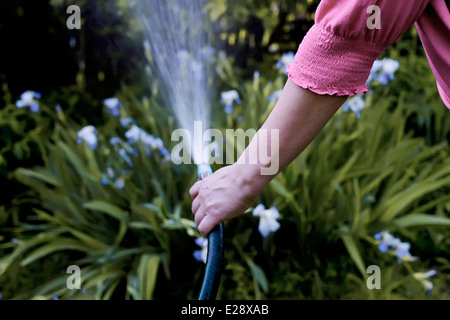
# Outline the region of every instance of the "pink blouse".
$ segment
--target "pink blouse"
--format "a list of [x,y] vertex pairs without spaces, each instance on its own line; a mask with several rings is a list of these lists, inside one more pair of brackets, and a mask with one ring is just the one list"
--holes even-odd
[[[288,65],[287,72],[289,78],[298,85],[319,94],[324,94],[344,96],[367,92],[366,82],[373,64],[386,47],[391,45],[408,29],[415,24],[420,36],[432,70],[436,78],[438,89],[444,103],[450,110],[450,0],[322,0],[316,12],[314,27],[310,29],[300,45],[292,64]],[[369,19],[376,12],[367,8],[376,4],[380,9],[380,24],[378,29],[372,24],[368,25],[368,21],[377,22]]]

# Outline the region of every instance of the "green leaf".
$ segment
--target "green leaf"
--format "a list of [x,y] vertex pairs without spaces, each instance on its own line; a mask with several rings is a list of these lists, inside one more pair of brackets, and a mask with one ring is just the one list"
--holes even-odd
[[111,216],[124,223],[128,223],[128,213],[124,211],[118,207],[110,203],[103,201],[91,201],[93,202],[88,202],[83,204],[83,208],[93,210],[95,211],[99,211]]
[[395,219],[393,222],[397,227],[402,228],[414,227],[437,226],[443,226],[450,227],[450,219],[445,217],[438,216],[426,214],[411,214]]
[[253,276],[257,281],[263,291],[263,292],[267,293],[269,289],[269,286],[268,281],[263,270],[249,259],[248,260],[247,262],[251,270]]
[[379,208],[379,212],[383,212],[382,215],[381,221],[385,222],[389,221],[393,218],[400,214],[409,205],[414,201],[426,194],[442,187],[450,185],[450,177],[436,181],[424,181],[411,186],[407,189],[394,195],[384,202],[383,206]]
[[280,195],[284,197],[288,197],[290,194],[288,190],[281,184],[277,178],[275,178],[269,183],[273,190]]
[[156,279],[159,267],[160,261],[160,256],[153,254],[144,254],[141,258],[137,271],[139,280],[140,288],[140,292],[142,296],[145,300],[153,300],[153,294],[156,283]]
[[49,184],[56,187],[60,187],[61,185],[59,181],[57,179],[52,173],[45,170],[41,168],[37,169],[31,170],[20,168],[18,169],[17,169],[16,173],[19,179],[21,178],[24,179],[29,178],[36,179]]
[[57,238],[57,239],[46,244],[33,251],[21,262],[21,266],[26,266],[31,263],[41,258],[51,254],[57,251],[67,250],[71,250],[87,252],[92,249],[84,245],[78,241],[71,239]]
[[363,276],[367,275],[366,274],[366,270],[364,262],[357,246],[347,227],[341,227],[342,234],[341,235],[341,239],[342,239],[347,250],[350,255],[350,256]]

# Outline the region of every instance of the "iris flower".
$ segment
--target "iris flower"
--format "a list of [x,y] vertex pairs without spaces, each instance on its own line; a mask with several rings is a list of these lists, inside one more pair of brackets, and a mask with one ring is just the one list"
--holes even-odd
[[286,74],[287,74],[287,66],[293,62],[295,57],[295,54],[292,52],[287,52],[289,53],[284,53],[279,61],[277,62],[276,67],[278,70],[283,69],[283,73]]
[[197,238],[195,241],[196,244],[202,248],[199,250],[195,250],[193,254],[194,258],[198,261],[200,261],[204,263],[206,263],[207,259],[208,245],[208,239],[204,238]]
[[34,99],[39,99],[42,97],[41,94],[33,91],[27,91],[21,94],[21,99],[17,101],[16,100],[16,105],[18,108],[22,108],[29,107],[31,112],[36,114],[39,110],[39,103]]
[[85,127],[78,132],[78,138],[77,142],[80,144],[84,141],[87,143],[88,147],[92,150],[96,149],[98,143],[97,136],[97,132],[96,128],[90,125]]
[[120,115],[120,109],[122,105],[122,103],[116,98],[110,98],[104,100],[104,104],[106,107],[106,113],[116,117]]
[[234,110],[234,106],[233,103],[235,102],[240,105],[242,102],[237,91],[235,90],[229,90],[231,91],[223,92],[221,94],[221,102],[225,107],[225,113],[228,114],[232,114]]
[[253,216],[260,217],[260,220],[258,229],[260,233],[263,237],[267,237],[271,232],[276,232],[280,228],[280,224],[277,220],[280,216],[278,211],[274,206],[269,209],[265,209],[265,207],[263,204],[259,204],[253,211]]
[[361,95],[357,95],[353,97],[348,99],[345,103],[343,107],[343,111],[346,112],[350,110],[354,113],[355,113],[357,118],[360,119],[361,117],[362,111],[365,107],[365,101],[362,97]]

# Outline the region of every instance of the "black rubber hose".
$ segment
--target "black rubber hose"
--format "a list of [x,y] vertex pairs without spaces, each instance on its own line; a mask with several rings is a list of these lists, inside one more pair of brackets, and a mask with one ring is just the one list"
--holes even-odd
[[[198,300],[215,300],[216,298],[221,277],[223,264],[223,224],[221,223],[210,232],[208,236],[208,246],[206,266],[202,286]],[[212,174],[212,168],[208,165],[201,165],[198,169],[198,179],[201,180]]]
[[198,300],[215,300],[216,298],[221,277],[223,264],[223,226],[224,225],[220,224],[213,229],[208,236],[208,248],[207,259],[204,277],[202,286]]

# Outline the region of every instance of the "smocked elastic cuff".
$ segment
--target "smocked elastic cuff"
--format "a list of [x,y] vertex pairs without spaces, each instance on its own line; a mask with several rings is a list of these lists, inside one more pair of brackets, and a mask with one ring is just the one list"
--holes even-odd
[[357,39],[348,39],[334,34],[329,31],[323,29],[317,24],[310,29],[300,45],[293,62],[287,68],[288,77],[296,84],[304,88],[319,94],[323,94],[343,96],[350,96],[367,92],[367,88],[366,83],[370,73],[373,63],[383,51],[385,49],[385,45],[380,44]]

